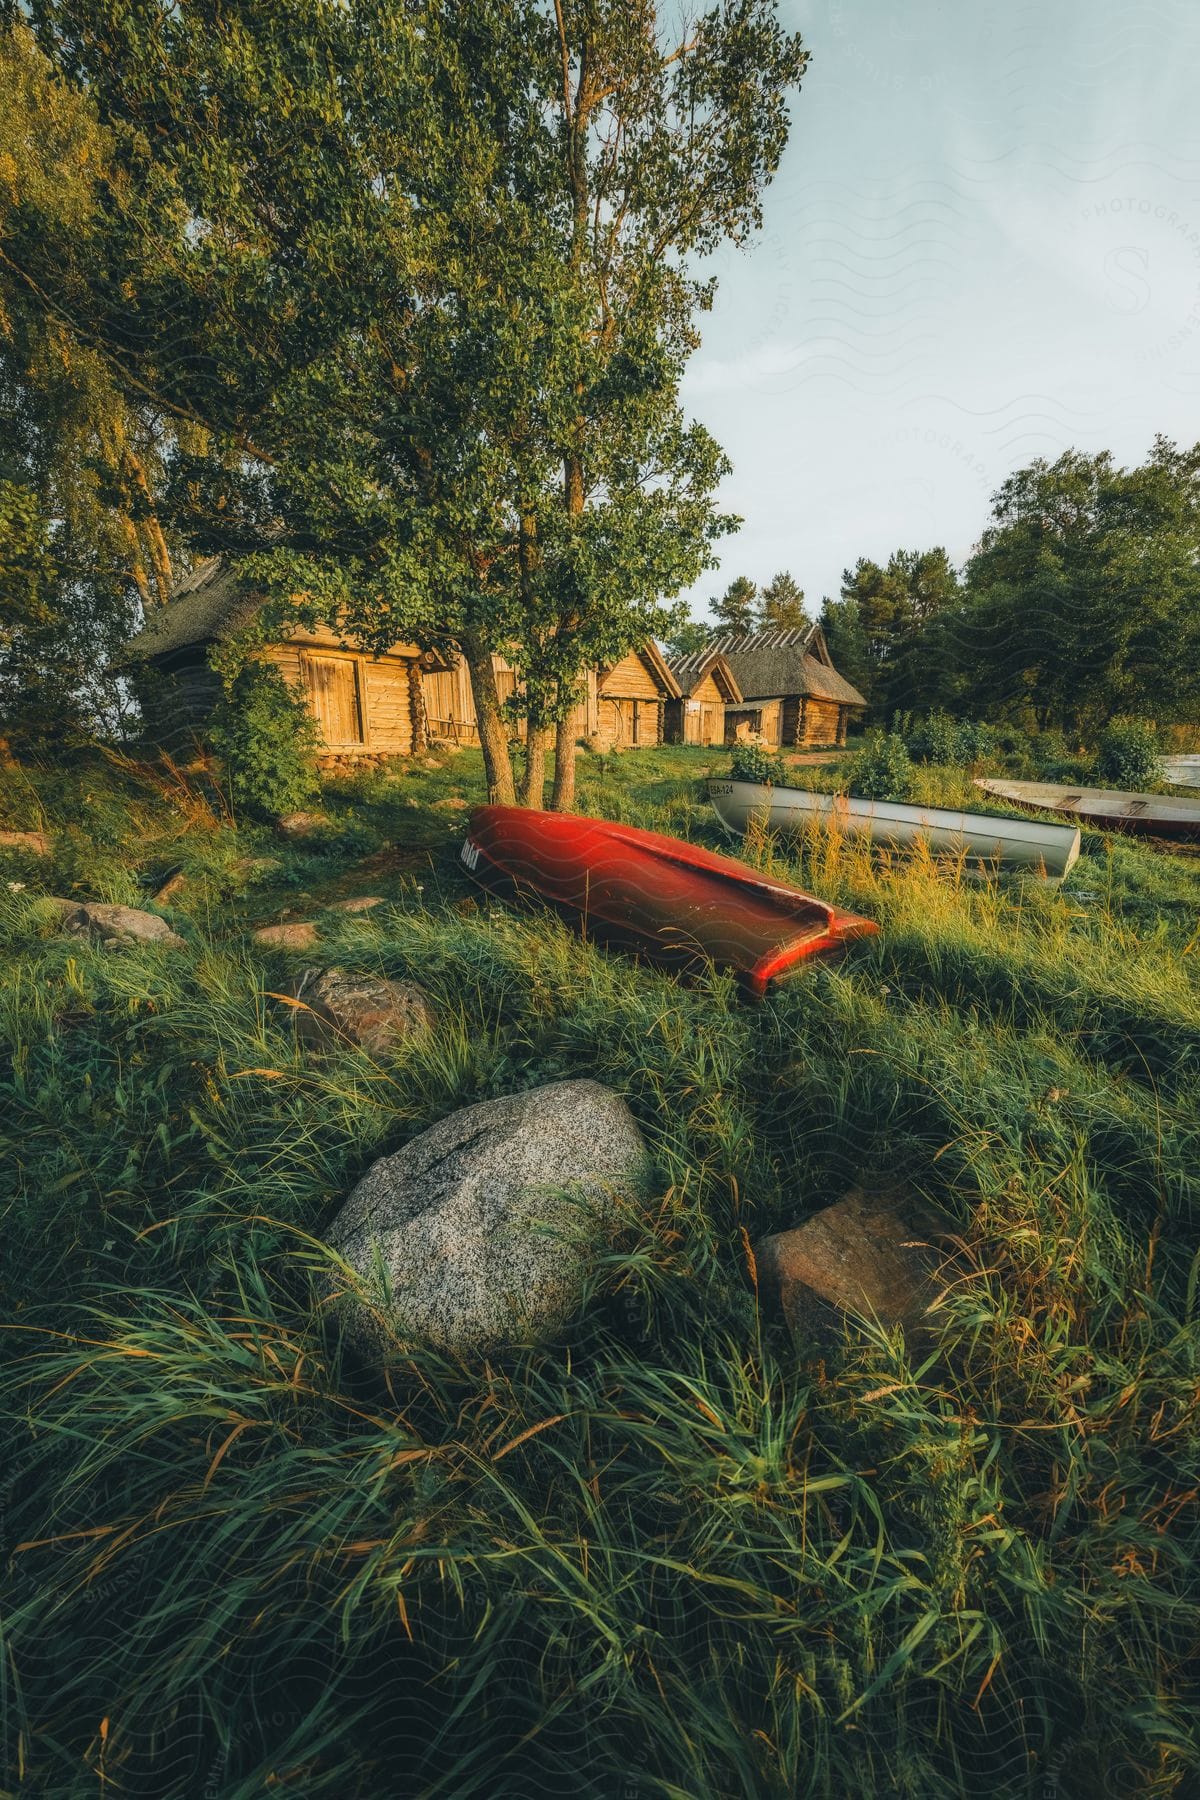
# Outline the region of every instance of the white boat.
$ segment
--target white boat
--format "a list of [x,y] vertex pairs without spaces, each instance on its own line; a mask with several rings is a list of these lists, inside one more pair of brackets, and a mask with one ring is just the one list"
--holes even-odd
[[923,842],[934,856],[962,859],[969,865],[1027,871],[1061,881],[1080,854],[1079,829],[1020,818],[1004,819],[946,809],[825,794],[730,779],[713,779],[708,784],[709,796],[722,822],[731,833],[743,835],[752,819],[775,831],[793,835],[818,823],[896,850],[910,850]]
[[1200,802],[1176,796],[1024,781],[976,778],[975,785],[996,797],[1018,805],[1057,812],[1078,819],[1096,829],[1188,841],[1200,841]]
[[1165,756],[1160,759],[1164,779],[1174,785],[1200,789],[1200,755],[1188,754],[1175,756]]

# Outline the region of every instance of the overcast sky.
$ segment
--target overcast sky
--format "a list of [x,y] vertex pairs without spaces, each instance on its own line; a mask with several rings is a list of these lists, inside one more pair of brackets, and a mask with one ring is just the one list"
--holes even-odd
[[713,430],[735,464],[721,500],[746,523],[721,545],[722,567],[691,594],[693,610],[740,572],[762,583],[779,567],[792,570],[815,610],[855,559],[941,543],[961,563],[984,527],[991,494],[1012,469],[1070,447],[1111,449],[1123,463],[1142,460],[1157,430],[1188,444],[1200,437],[1200,0],[957,0],[786,0],[781,11],[813,52],[782,168],[767,197],[764,231],[749,249],[719,257],[720,294],[684,387],[687,407]]

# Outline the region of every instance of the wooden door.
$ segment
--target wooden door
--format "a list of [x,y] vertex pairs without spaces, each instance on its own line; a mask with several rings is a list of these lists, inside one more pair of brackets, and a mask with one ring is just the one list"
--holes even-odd
[[615,744],[627,745],[634,741],[634,712],[635,702],[629,699],[620,699],[609,696],[603,696],[600,703],[601,732]]
[[353,658],[313,655],[304,658],[312,707],[325,745],[360,745],[364,742],[362,711],[357,666]]
[[659,740],[659,702],[640,699],[634,699],[623,703],[630,708],[631,716],[630,722],[631,726],[630,741],[635,745],[657,744]]

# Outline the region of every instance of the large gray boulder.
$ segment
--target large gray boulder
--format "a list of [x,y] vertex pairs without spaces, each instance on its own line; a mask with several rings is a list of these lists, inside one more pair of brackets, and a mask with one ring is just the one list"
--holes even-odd
[[594,1081],[564,1081],[460,1110],[373,1166],[354,1189],[330,1229],[329,1240],[358,1276],[362,1291],[350,1300],[359,1333],[379,1344],[387,1337],[380,1318],[404,1337],[419,1337],[458,1352],[529,1340],[557,1330],[578,1304],[590,1262],[627,1203],[643,1190],[647,1168],[645,1142],[623,1098]]

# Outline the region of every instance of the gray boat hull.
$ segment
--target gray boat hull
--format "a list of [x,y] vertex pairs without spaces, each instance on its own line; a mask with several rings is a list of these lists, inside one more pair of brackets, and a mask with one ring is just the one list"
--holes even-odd
[[912,851],[923,843],[934,856],[964,861],[971,866],[1023,871],[1052,880],[1061,880],[1075,863],[1081,845],[1078,828],[1019,818],[1006,819],[939,808],[860,799],[716,778],[708,783],[709,798],[722,822],[731,833],[743,835],[753,819],[771,830],[794,836],[818,824],[898,851]]

